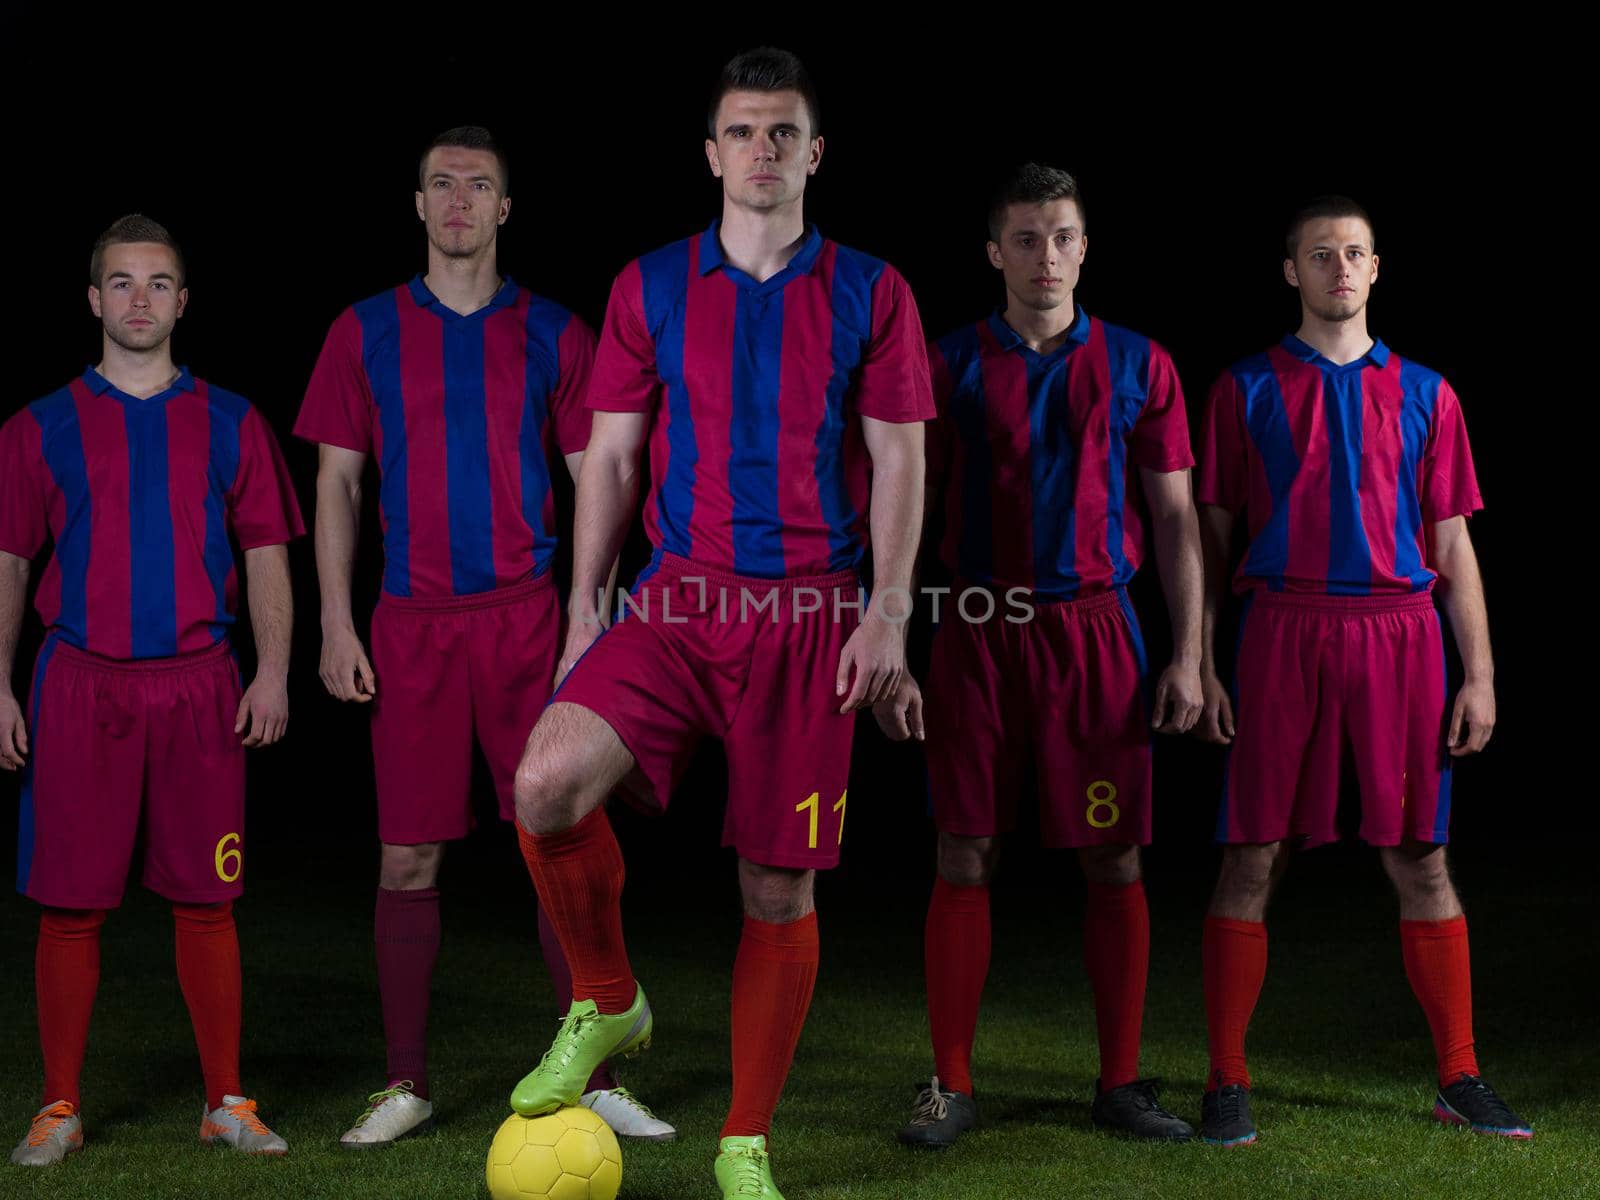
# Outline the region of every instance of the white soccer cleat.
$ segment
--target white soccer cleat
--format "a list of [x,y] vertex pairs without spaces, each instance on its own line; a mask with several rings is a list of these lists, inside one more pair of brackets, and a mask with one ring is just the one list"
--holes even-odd
[[223,1145],[244,1153],[262,1155],[284,1155],[288,1149],[286,1141],[267,1127],[257,1115],[255,1101],[241,1096],[225,1095],[221,1106],[203,1114],[199,1135],[201,1142],[210,1145]]
[[20,1166],[43,1167],[60,1163],[67,1154],[81,1150],[84,1143],[81,1119],[75,1105],[66,1101],[58,1101],[45,1105],[33,1118],[28,1132],[9,1157],[12,1163]]
[[397,1082],[387,1088],[368,1097],[368,1107],[357,1119],[353,1127],[342,1135],[340,1143],[341,1148],[358,1150],[387,1146],[408,1135],[423,1132],[432,1126],[432,1103],[413,1094],[411,1080]]
[[646,1141],[663,1142],[674,1140],[678,1134],[674,1127],[656,1117],[651,1110],[623,1087],[586,1092],[579,1098],[579,1104],[592,1110],[601,1117],[617,1136]]

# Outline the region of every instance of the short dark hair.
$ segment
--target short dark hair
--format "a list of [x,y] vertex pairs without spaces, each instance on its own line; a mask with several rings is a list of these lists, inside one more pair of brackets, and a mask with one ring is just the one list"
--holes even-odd
[[1317,197],[1308,203],[1295,213],[1288,226],[1285,239],[1286,257],[1292,260],[1297,256],[1300,235],[1305,225],[1315,220],[1331,218],[1360,218],[1373,233],[1374,249],[1376,240],[1374,224],[1368,212],[1356,201],[1346,196],[1331,194]]
[[509,196],[509,159],[504,149],[487,128],[476,125],[464,125],[449,129],[435,136],[421,154],[418,164],[419,190],[426,190],[426,174],[428,158],[434,149],[445,147],[487,151],[497,159],[500,175],[500,189],[502,197]]
[[167,246],[176,258],[179,288],[185,286],[186,272],[182,251],[169,231],[161,224],[141,214],[134,213],[119,217],[98,237],[93,246],[90,265],[90,285],[97,288],[101,287],[104,268],[105,251],[107,247],[120,244],[153,243]]
[[1076,205],[1080,218],[1086,225],[1086,214],[1082,196],[1075,178],[1063,170],[1028,161],[1011,174],[993,195],[988,212],[988,230],[991,241],[999,242],[1007,210],[1012,204],[1027,203],[1041,205],[1061,199],[1071,199]]
[[724,66],[711,98],[707,114],[708,135],[714,142],[719,134],[716,125],[720,103],[727,93],[734,91],[775,92],[792,90],[799,93],[805,105],[810,123],[810,134],[813,138],[821,135],[820,112],[816,91],[809,73],[799,58],[790,51],[768,46],[752,49],[738,54]]

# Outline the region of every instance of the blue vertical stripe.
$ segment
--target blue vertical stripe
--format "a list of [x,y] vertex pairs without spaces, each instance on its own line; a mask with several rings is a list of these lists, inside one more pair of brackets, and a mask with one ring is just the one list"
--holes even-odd
[[1244,570],[1246,574],[1266,581],[1270,591],[1282,591],[1287,563],[1291,489],[1301,465],[1288,419],[1284,398],[1270,358],[1264,353],[1245,360],[1233,371],[1244,400],[1246,425],[1267,477],[1272,508],[1259,534],[1252,539]]
[[27,894],[35,845],[35,821],[34,771],[38,762],[42,743],[39,719],[42,693],[47,670],[61,637],[53,631],[45,639],[38,658],[32,682],[27,724],[31,734],[31,753],[22,771],[18,834],[16,889],[19,893]]
[[385,561],[383,591],[396,596],[410,596],[408,460],[404,406],[405,400],[401,377],[398,290],[392,290],[357,304],[354,308],[362,330],[362,359],[378,412],[378,421],[382,436],[380,506],[385,520],[384,543]]
[[1123,615],[1138,667],[1141,694],[1147,721],[1154,710],[1154,681],[1151,674],[1147,652],[1138,618],[1125,588],[1119,585],[1113,588]]
[[767,292],[738,287],[732,350],[732,398],[728,484],[732,505],[734,568],[737,574],[771,578],[784,575],[783,521],[779,511],[778,476],[779,412],[784,310],[782,290]]
[[533,576],[542,575],[551,563],[557,539],[544,525],[544,507],[552,485],[545,438],[549,419],[548,399],[559,386],[563,365],[559,359],[560,336],[574,317],[535,298],[530,301],[525,326],[525,398],[519,432],[519,447],[522,514],[532,534]]
[[639,259],[644,321],[655,342],[657,373],[666,388],[668,461],[663,479],[657,484],[656,503],[662,549],[682,557],[691,557],[690,530],[698,449],[683,362],[690,242],[684,239]]
[[[1436,798],[1436,809],[1432,840],[1439,844],[1447,842],[1452,799],[1453,762],[1446,744],[1441,751],[1441,769]],[[1439,638],[1441,673],[1440,709],[1447,723],[1451,716],[1448,707],[1450,693],[1446,674],[1448,667],[1442,623],[1435,608],[1433,618]],[[1448,723],[1444,728],[1446,739],[1448,735]]]
[[1442,376],[1408,361],[1402,361],[1400,368],[1402,447],[1397,483],[1394,575],[1410,580],[1414,592],[1425,591],[1436,575],[1424,565],[1417,543],[1423,520],[1418,489],[1420,467],[1433,421]]
[[1362,519],[1359,493],[1361,458],[1363,451],[1364,362],[1338,369],[1322,371],[1322,386],[1329,452],[1330,497],[1330,541],[1328,575],[1329,594],[1365,595],[1371,593],[1371,554]]
[[210,386],[207,390],[209,431],[208,484],[204,506],[205,520],[203,559],[208,580],[213,590],[215,618],[210,626],[213,640],[221,640],[233,619],[226,608],[226,580],[234,564],[226,523],[226,497],[236,481],[240,457],[240,427],[247,411],[246,402],[240,397]]
[[984,585],[993,582],[993,546],[991,482],[993,453],[988,431],[987,398],[981,366],[982,351],[976,326],[968,326],[951,334],[938,343],[949,374],[951,389],[947,418],[961,447],[960,486],[960,527],[957,543],[957,570],[964,579]]
[[164,402],[120,399],[127,433],[129,489],[132,654],[133,658],[169,657],[177,653],[175,558],[169,486],[167,414]]
[[1070,403],[1066,354],[1040,356],[1024,346],[1019,347],[1026,364],[1027,403],[1030,423],[1029,463],[1032,495],[1033,588],[1067,600],[1076,596],[1081,580],[1077,570],[1075,494],[1079,461]]
[[816,472],[820,507],[829,532],[829,572],[855,568],[862,556],[864,541],[851,533],[860,519],[851,499],[845,473],[846,395],[865,355],[873,330],[872,297],[885,266],[884,262],[845,247],[835,246],[830,298],[833,320],[830,347],[832,370],[826,390],[824,415],[816,436]]
[[497,582],[493,558],[491,478],[489,465],[485,373],[484,320],[469,318],[442,322],[448,517],[453,591],[459,595],[491,591]]
[[1151,352],[1149,339],[1118,327],[1101,323],[1108,357],[1108,372],[1111,388],[1108,444],[1107,533],[1106,549],[1111,565],[1114,585],[1125,585],[1135,574],[1124,553],[1127,458],[1127,440],[1148,401]]
[[40,425],[42,455],[54,481],[62,495],[65,511],[64,522],[54,552],[60,573],[60,612],[55,625],[69,643],[80,648],[87,645],[87,578],[91,546],[92,506],[85,456],[76,405],[69,389],[64,389],[31,405],[29,410]]

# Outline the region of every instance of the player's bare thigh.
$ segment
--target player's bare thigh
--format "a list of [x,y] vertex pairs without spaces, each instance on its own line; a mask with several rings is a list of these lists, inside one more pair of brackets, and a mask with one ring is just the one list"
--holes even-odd
[[568,829],[596,809],[636,764],[634,758],[607,722],[584,706],[559,701],[547,707],[530,734],[515,779],[516,820],[529,832],[547,834]]

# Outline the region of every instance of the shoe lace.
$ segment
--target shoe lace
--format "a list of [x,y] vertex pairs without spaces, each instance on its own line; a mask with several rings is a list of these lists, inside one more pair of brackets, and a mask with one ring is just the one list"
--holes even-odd
[[647,1118],[656,1119],[652,1110],[624,1087],[616,1086],[609,1090],[611,1095],[621,1100],[641,1113]]
[[574,1008],[563,1018],[557,1035],[535,1069],[535,1073],[561,1072],[572,1061],[585,1038],[587,1029],[598,1021],[598,1012],[587,1008],[581,1010]]
[[946,1119],[948,1112],[947,1094],[940,1087],[938,1078],[936,1076],[919,1092],[911,1122],[913,1126],[933,1125]]
[[61,1124],[72,1116],[75,1110],[72,1103],[60,1100],[35,1116],[31,1124],[26,1144],[31,1147],[37,1147],[45,1144],[57,1130]]
[[1519,1120],[1509,1107],[1482,1077],[1464,1074],[1453,1085],[1452,1090],[1458,1091],[1457,1099],[1466,1100],[1470,1097],[1478,1111],[1497,1124],[1513,1124]]
[[253,1099],[246,1099],[229,1106],[226,1111],[237,1120],[245,1131],[266,1137],[270,1132],[256,1113],[257,1105]]
[[1237,1085],[1229,1085],[1218,1089],[1216,1093],[1219,1120],[1225,1123],[1242,1120],[1247,1090]]
[[769,1156],[766,1151],[752,1146],[740,1149],[732,1154],[734,1171],[733,1190],[726,1195],[735,1196],[761,1197],[768,1194],[766,1190],[766,1181],[770,1177]]
[[356,1120],[355,1127],[361,1127],[389,1100],[400,1096],[413,1094],[414,1084],[412,1080],[398,1081],[389,1087],[369,1095],[367,1099],[368,1107]]
[[1157,1077],[1137,1079],[1126,1085],[1132,1102],[1142,1111],[1150,1111],[1169,1117],[1173,1115],[1162,1108],[1158,1100],[1157,1089],[1163,1080]]

